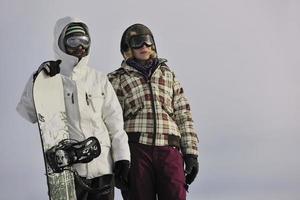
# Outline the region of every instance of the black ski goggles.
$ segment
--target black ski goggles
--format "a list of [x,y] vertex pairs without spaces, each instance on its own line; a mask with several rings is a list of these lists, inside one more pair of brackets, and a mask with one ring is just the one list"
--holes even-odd
[[132,36],[130,39],[129,43],[130,47],[134,49],[138,49],[142,47],[143,47],[144,44],[148,47],[152,46],[154,43],[153,39],[151,35],[145,34],[147,35],[140,35]]
[[67,38],[65,42],[65,45],[68,47],[72,48],[76,48],[80,46],[80,45],[84,48],[88,48],[90,45],[90,38],[87,36],[74,36]]

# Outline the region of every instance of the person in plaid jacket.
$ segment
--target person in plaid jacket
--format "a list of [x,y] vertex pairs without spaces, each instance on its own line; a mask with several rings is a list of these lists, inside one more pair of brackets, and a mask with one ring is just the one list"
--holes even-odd
[[167,60],[158,58],[153,35],[148,27],[141,24],[133,24],[124,31],[121,41],[121,52],[124,58],[120,68],[107,75],[115,90],[123,110],[124,122],[124,128],[128,135],[128,139],[131,153],[131,165],[129,179],[121,182],[116,182],[116,186],[121,189],[123,198],[133,200],[152,200],[156,198],[163,199],[181,200],[186,199],[186,193],[189,184],[193,182],[198,172],[199,166],[197,158],[198,154],[197,143],[198,145],[198,138],[194,128],[190,107],[189,103],[183,93],[183,89],[174,74],[166,64]]

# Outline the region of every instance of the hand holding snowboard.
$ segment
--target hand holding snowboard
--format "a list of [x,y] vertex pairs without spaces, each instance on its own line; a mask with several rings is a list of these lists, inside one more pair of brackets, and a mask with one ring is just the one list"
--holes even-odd
[[52,77],[59,73],[60,73],[60,66],[59,66],[61,62],[61,60],[57,60],[55,61],[46,61],[41,64],[38,69],[34,75],[34,81],[36,77],[42,70],[49,76]]

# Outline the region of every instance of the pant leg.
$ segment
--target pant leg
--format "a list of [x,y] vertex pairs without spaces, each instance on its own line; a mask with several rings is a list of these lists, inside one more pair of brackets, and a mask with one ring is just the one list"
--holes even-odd
[[129,191],[128,190],[124,191],[126,190],[121,190],[121,193],[123,200],[129,200]]
[[[114,187],[112,184],[112,188],[111,192],[105,195],[102,195],[98,193],[94,193],[87,191],[84,187],[80,186],[82,185],[75,180],[75,185],[77,200],[114,200]],[[81,177],[81,180],[82,178],[84,182],[92,188],[97,188],[99,187],[99,183],[103,183],[103,181],[104,177],[97,177],[92,179],[88,179]]]
[[130,143],[131,161],[131,165],[129,177],[129,190],[127,195],[124,190],[122,196],[129,196],[129,200],[155,200],[156,195],[155,188],[155,174],[152,162],[153,147],[141,144],[135,143]]
[[88,196],[88,200],[113,200],[114,198],[114,193],[113,176],[111,175],[106,175],[102,176],[92,179],[91,187],[93,188],[97,188],[102,187],[105,185],[110,185],[112,190],[111,189],[110,193],[104,195],[99,193],[89,192]]
[[178,149],[173,147],[166,146],[164,147],[155,147],[154,156],[154,164],[157,176],[157,191],[159,200],[186,200],[185,178],[184,169],[184,164],[182,156]]
[[[86,189],[81,186],[79,182],[77,182],[76,178],[75,181],[75,187],[77,200],[88,200],[88,191],[86,191]],[[83,181],[89,185],[91,184],[91,180],[81,177],[79,177],[83,179]]]
[[[88,198],[87,200],[114,200],[114,189],[112,189],[110,193],[105,195],[101,195],[97,193],[89,193]],[[77,200],[79,200],[78,198]]]

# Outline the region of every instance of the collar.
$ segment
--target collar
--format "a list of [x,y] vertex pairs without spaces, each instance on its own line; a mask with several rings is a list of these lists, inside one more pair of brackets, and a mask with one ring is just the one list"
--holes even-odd
[[71,77],[74,74],[80,74],[82,70],[87,64],[89,59],[89,55],[86,56],[82,58],[81,58],[80,62],[79,59],[77,57],[69,55],[65,53],[61,52],[60,56],[56,58],[62,60],[62,62],[60,65],[60,73],[65,76],[67,77]]
[[[131,71],[139,72],[138,70],[133,67],[129,66],[126,62],[126,60],[123,60],[121,64],[121,68],[122,68],[127,72],[133,72]],[[167,59],[162,58],[158,58],[158,67],[157,67],[158,69],[160,65],[167,62]]]

